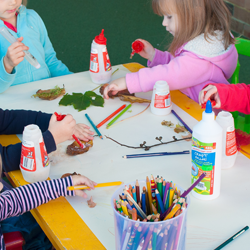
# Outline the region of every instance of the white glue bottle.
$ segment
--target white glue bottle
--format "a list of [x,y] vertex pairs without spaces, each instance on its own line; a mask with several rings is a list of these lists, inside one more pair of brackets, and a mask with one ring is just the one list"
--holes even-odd
[[151,106],[151,112],[156,115],[168,115],[171,111],[172,107],[170,95],[169,87],[166,81],[157,81],[154,86],[153,91],[151,103],[150,108]]
[[234,164],[238,153],[237,149],[235,133],[234,120],[232,115],[230,112],[222,111],[217,115],[216,120],[223,130],[223,136],[222,140],[223,144],[222,149],[222,169],[227,169],[231,168]]
[[92,42],[91,47],[90,66],[89,70],[91,79],[94,83],[101,84],[110,82],[112,74],[112,69],[109,57],[106,46],[107,40],[104,36],[104,29],[102,29],[102,32],[97,36],[95,38]]
[[44,181],[49,177],[50,165],[48,156],[43,139],[41,131],[37,125],[29,125],[24,128],[23,134],[22,147],[21,154],[20,167],[23,177],[27,182],[31,182]]
[[199,183],[196,186],[192,191],[192,195],[197,198],[203,200],[209,200],[217,198],[220,194],[221,174],[222,150],[222,129],[220,125],[215,121],[215,115],[212,109],[211,103],[209,100],[206,105],[206,109],[202,114],[202,119],[199,123],[195,125],[193,129],[192,140],[192,167],[191,171],[192,183],[196,181],[202,173],[206,172],[206,177]]

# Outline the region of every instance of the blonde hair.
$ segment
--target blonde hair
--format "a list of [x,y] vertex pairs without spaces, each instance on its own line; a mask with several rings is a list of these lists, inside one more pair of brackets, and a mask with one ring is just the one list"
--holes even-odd
[[168,14],[177,14],[177,20],[178,26],[176,29],[175,35],[171,44],[169,48],[170,53],[174,55],[177,49],[189,41],[201,34],[204,33],[204,36],[207,41],[209,40],[209,35],[216,36],[215,30],[219,30],[223,32],[222,40],[224,44],[226,50],[230,44],[234,44],[235,41],[230,32],[231,14],[225,4],[223,0],[152,0],[152,6],[155,13],[161,16]]
[[27,6],[27,0],[22,0],[22,4],[25,6]]

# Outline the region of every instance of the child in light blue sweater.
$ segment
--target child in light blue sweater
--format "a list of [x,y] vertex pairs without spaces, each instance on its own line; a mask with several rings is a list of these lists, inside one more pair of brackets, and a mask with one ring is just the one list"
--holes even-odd
[[[0,28],[3,26],[7,27],[8,31],[18,40],[11,45],[1,34],[0,37],[0,94],[11,86],[58,76],[66,75],[71,73],[67,67],[61,61],[57,59],[56,54],[48,36],[46,28],[40,16],[33,10],[27,9],[23,5],[20,9],[21,4],[26,5],[27,0],[5,0],[0,2]],[[25,59],[23,50],[28,50],[37,60],[41,66],[38,70],[34,67]]]

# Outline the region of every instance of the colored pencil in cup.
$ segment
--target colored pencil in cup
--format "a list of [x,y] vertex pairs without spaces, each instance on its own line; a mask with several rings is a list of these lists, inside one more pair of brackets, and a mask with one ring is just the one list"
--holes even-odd
[[121,111],[115,118],[108,123],[106,128],[108,129],[111,125],[115,123],[116,120],[117,122],[117,119],[121,117],[132,105],[133,104],[128,104],[130,105],[126,106],[126,108]]
[[249,229],[249,227],[247,226],[245,227],[239,231],[223,243],[221,245],[214,249],[214,250],[218,250],[221,249],[232,241],[234,240],[243,233]]
[[175,116],[183,125],[192,135],[192,131],[189,127],[177,114],[174,110],[171,110],[171,111]]
[[122,156],[122,157],[126,159],[133,158],[149,157],[158,156],[173,155],[188,154],[190,154],[190,151],[188,150],[184,151],[178,152],[163,152],[155,153],[139,154],[128,155]]
[[126,107],[126,104],[123,105],[115,111],[101,122],[95,127],[99,128],[109,120],[117,114],[123,109]]
[[86,117],[96,132],[101,139],[103,139],[103,137],[96,126],[95,125],[88,115],[89,114],[85,114]]
[[[100,183],[93,187],[98,188],[103,187],[114,186],[118,186],[122,184],[122,182],[120,181],[116,181],[118,182],[110,182],[104,183]],[[85,189],[89,189],[89,187],[85,185],[78,185],[76,186],[71,186],[66,189],[71,190],[76,190]]]

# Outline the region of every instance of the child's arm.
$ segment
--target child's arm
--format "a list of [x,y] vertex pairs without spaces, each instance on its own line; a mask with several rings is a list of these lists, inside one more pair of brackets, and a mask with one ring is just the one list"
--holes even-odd
[[56,53],[48,36],[48,33],[44,23],[40,16],[35,12],[37,16],[40,33],[41,44],[42,43],[43,44],[45,55],[45,61],[50,71],[52,77],[65,75],[70,74],[72,74],[72,72],[70,72],[66,65],[61,62],[63,61],[58,60],[56,56]]
[[61,196],[71,196],[78,195],[85,198],[88,196],[82,191],[78,192],[74,191],[68,191],[67,187],[81,184],[82,185],[86,185],[90,187],[90,189],[94,189],[94,185],[96,185],[96,183],[83,176],[71,176],[61,179],[57,179],[48,181],[38,182],[9,190],[2,193],[0,197],[0,221],[10,217],[16,216],[35,208],[42,204],[46,203],[51,200],[55,199]]
[[[234,111],[238,111],[246,114],[250,114],[250,86],[249,86],[245,84],[235,84],[237,85],[232,84],[228,85],[224,84],[211,84],[207,86],[200,92],[199,99],[200,104],[201,104],[207,101],[210,97],[216,101],[216,105],[215,108],[220,108],[224,110],[232,112]],[[204,91],[208,91],[206,95],[204,95]]]

